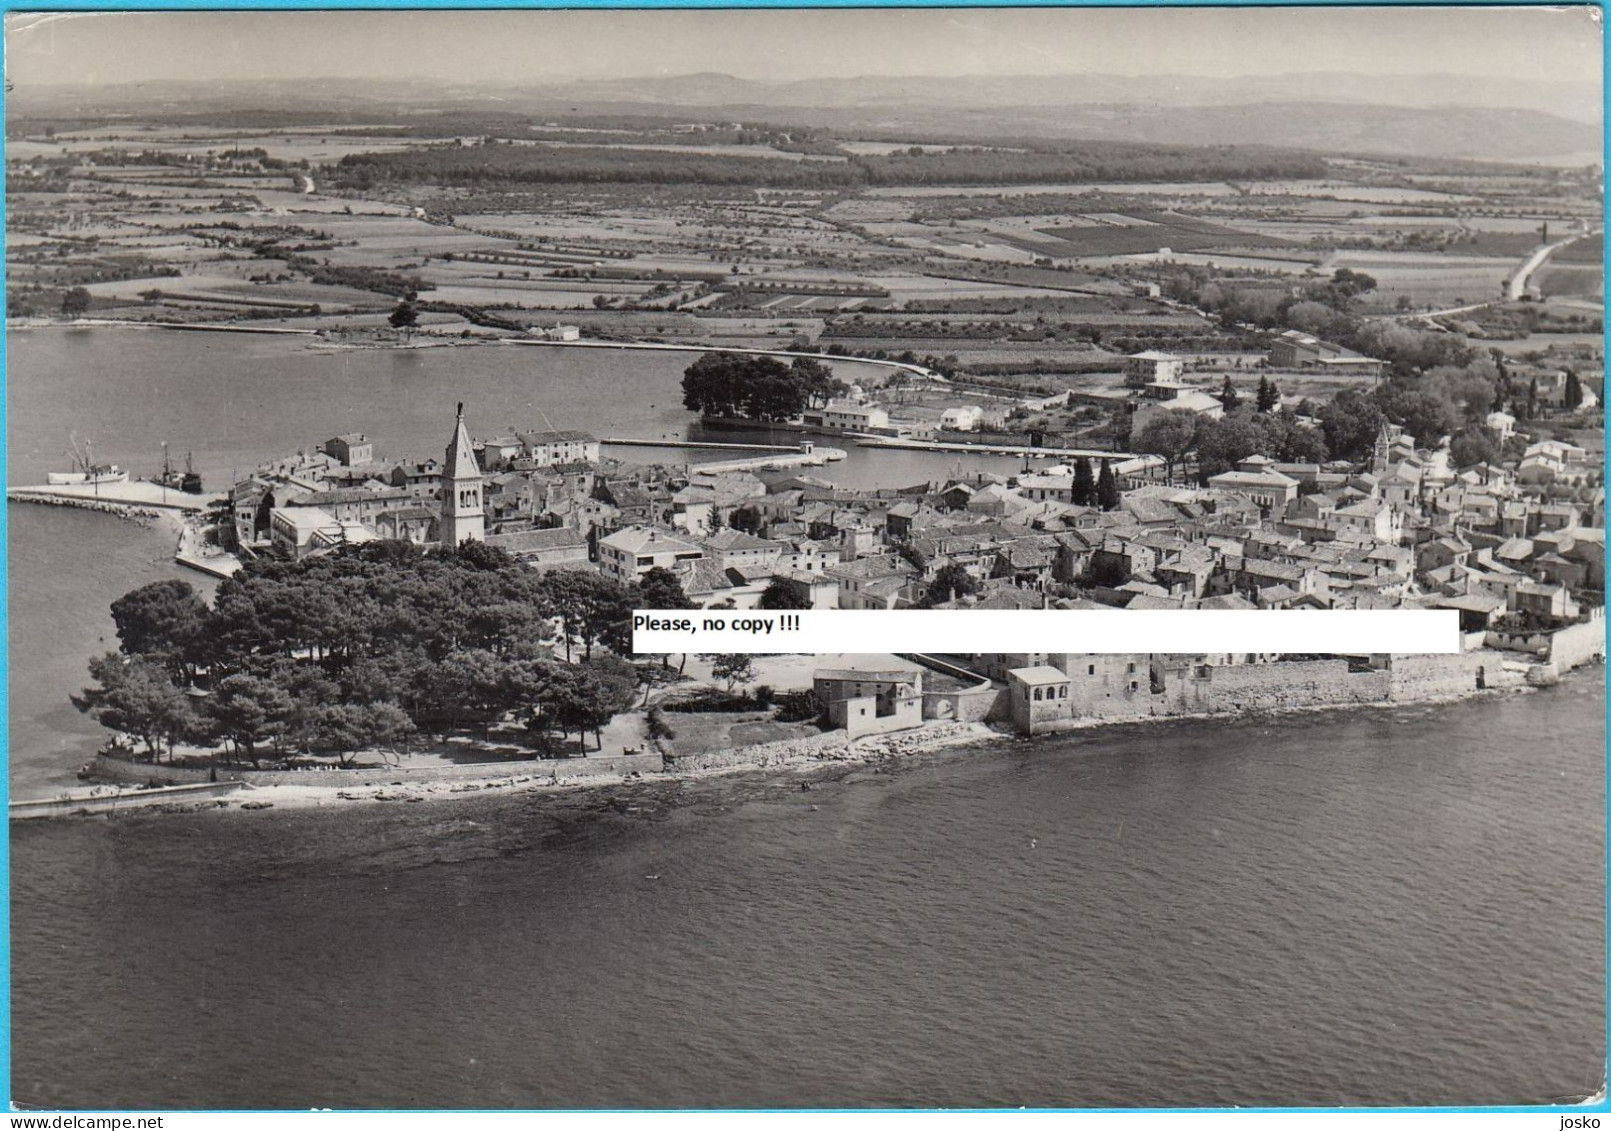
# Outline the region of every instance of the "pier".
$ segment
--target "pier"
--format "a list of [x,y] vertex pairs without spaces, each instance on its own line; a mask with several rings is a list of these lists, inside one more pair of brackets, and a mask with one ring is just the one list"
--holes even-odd
[[224,501],[226,496],[216,493],[194,495],[143,480],[116,483],[22,486],[7,489],[7,498],[13,501],[28,502],[53,502],[59,505],[89,505],[98,503],[127,507],[154,508],[185,512],[203,512]]
[[717,450],[792,453],[800,452],[802,448],[795,446],[708,442],[665,439],[607,438],[600,441],[601,445],[660,447],[705,450]]
[[894,438],[857,438],[858,446],[872,448],[889,448],[983,455],[1018,456],[1063,459],[1085,458],[1124,461],[1161,459],[1157,457],[1099,449],[1033,447],[1022,445],[978,444]]
[[730,472],[751,472],[765,470],[784,470],[802,467],[819,466],[845,459],[847,454],[843,449],[819,447],[809,451],[786,449],[776,454],[740,459],[690,465],[690,474],[714,474]]

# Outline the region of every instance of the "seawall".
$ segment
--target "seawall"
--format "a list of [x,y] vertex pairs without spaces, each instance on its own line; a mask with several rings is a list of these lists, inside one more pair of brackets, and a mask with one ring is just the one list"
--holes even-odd
[[1172,669],[1167,675],[1165,689],[1161,694],[1150,693],[1144,688],[1136,694],[1150,696],[1153,716],[1285,711],[1328,705],[1362,705],[1390,700],[1390,674],[1384,671],[1351,671],[1347,660],[1327,660]]

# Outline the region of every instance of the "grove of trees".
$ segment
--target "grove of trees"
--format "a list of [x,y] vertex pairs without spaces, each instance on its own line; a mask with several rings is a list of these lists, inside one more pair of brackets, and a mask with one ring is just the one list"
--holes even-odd
[[417,732],[446,737],[463,731],[488,736],[494,726],[515,720],[534,751],[551,751],[554,739],[595,737],[614,714],[631,706],[648,665],[629,663],[631,609],[687,605],[674,574],[628,587],[585,570],[535,571],[483,543],[430,552],[403,542],[375,542],[292,563],[260,560],[221,584],[210,607],[183,580],[157,582],[125,594],[111,606],[120,647],[89,665],[93,683],[73,702],[123,738],[120,743],[155,760],[181,744],[215,749],[256,764],[305,754],[334,756],[345,765],[357,751],[392,745]]
[[717,417],[743,417],[757,421],[780,422],[799,416],[806,408],[820,405],[849,388],[833,376],[831,369],[811,358],[796,358],[790,366],[771,356],[718,351],[704,354],[685,370],[682,382],[684,408]]

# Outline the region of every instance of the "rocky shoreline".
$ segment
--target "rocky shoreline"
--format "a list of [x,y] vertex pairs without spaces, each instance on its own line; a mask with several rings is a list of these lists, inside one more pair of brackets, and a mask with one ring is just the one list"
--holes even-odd
[[983,723],[937,723],[910,730],[850,739],[841,731],[673,759],[669,767],[651,771],[603,772],[564,779],[532,762],[530,772],[415,781],[402,780],[395,769],[372,770],[373,783],[318,784],[314,781],[251,783],[231,798],[145,807],[147,814],[219,810],[257,812],[276,808],[302,810],[393,803],[407,804],[491,795],[540,795],[572,797],[629,785],[651,786],[750,774],[783,778],[832,766],[851,767],[987,743],[1027,743],[1157,723],[1232,722],[1366,708],[1434,707],[1467,700],[1500,698],[1541,689],[1525,684],[1390,703],[1338,703],[1259,711],[1158,716],[1130,719],[1086,718],[1052,735],[1026,736]]
[[[842,731],[679,759],[685,766],[653,771],[607,772],[563,780],[532,762],[530,773],[420,781],[401,780],[396,769],[374,769],[374,784],[252,783],[232,798],[147,807],[145,813],[163,813],[220,810],[255,812],[271,809],[343,808],[352,804],[416,803],[486,795],[542,794],[567,796],[632,784],[676,783],[749,773],[802,772],[833,765],[859,765],[1008,737],[982,723],[941,723],[914,730],[848,740]],[[85,798],[106,796],[104,786]],[[128,789],[121,792],[135,795],[140,789]]]

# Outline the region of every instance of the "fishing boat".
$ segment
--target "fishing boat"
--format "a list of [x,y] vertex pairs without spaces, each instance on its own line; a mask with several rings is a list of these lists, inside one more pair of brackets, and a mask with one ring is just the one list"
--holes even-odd
[[47,483],[54,486],[87,486],[104,484],[125,483],[129,481],[129,473],[113,464],[97,464],[93,462],[91,446],[87,439],[81,453],[76,438],[72,439],[75,470],[68,472],[52,472],[47,475]]
[[164,455],[162,472],[155,481],[159,485],[191,494],[203,494],[203,484],[201,476],[193,468],[193,453],[187,452],[184,471],[174,468],[170,459],[168,444],[164,441],[163,448]]

